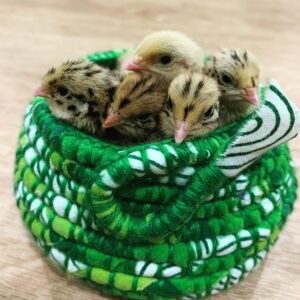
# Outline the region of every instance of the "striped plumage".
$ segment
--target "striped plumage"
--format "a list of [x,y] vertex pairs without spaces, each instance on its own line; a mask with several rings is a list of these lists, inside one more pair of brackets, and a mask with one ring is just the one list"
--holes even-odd
[[130,72],[118,88],[115,95],[114,100],[111,106],[109,115],[105,121],[104,127],[113,127],[125,137],[132,141],[148,141],[156,130],[158,122],[158,113],[162,110],[168,91],[168,86],[164,80],[159,76],[148,72],[144,74],[140,73]]
[[160,125],[163,136],[170,137],[175,134],[175,139],[177,143],[181,143],[185,138],[187,136],[195,137],[204,135],[215,129],[218,125],[219,107],[219,101],[218,101],[220,94],[217,83],[215,80],[205,75],[198,73],[183,73],[175,78],[172,82],[169,89],[169,96],[164,110],[160,115]]
[[43,76],[41,87],[36,91],[36,95],[45,97],[53,114],[58,118],[65,121],[77,128],[98,136],[102,136],[103,132],[102,127],[102,123],[106,116],[107,111],[113,97],[116,88],[120,83],[121,79],[121,75],[111,71],[87,60],[81,59],[66,62],[57,67],[53,67]]
[[257,88],[259,83],[260,70],[255,56],[250,51],[239,49],[228,49],[226,48],[208,57],[203,69],[204,73],[216,79],[218,83],[221,92],[220,103],[220,126],[227,124],[251,112],[259,103]]

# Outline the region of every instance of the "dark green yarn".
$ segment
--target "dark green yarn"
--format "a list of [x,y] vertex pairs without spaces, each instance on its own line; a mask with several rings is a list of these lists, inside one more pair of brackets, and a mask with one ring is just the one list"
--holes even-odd
[[[55,262],[72,276],[83,280],[107,294],[138,299],[175,299],[185,296],[200,298],[227,288],[243,278],[255,265],[259,264],[276,240],[293,206],[296,196],[297,183],[288,147],[284,144],[266,152],[262,157],[235,178],[226,177],[216,163],[242,126],[251,116],[216,131],[207,136],[179,145],[169,140],[131,147],[116,146],[89,136],[55,119],[51,114],[43,98],[35,98],[27,111],[16,154],[15,187],[17,203],[25,223],[36,241]],[[111,68],[116,68],[116,59],[124,50],[93,55],[88,58]],[[264,99],[267,88],[262,88],[260,96]],[[154,152],[159,160],[152,160]],[[237,277],[233,276],[233,271],[241,274]],[[138,168],[143,164],[143,172]]]
[[[224,224],[220,227],[223,227],[225,231],[221,232],[217,229],[218,234],[228,234],[238,230],[244,227],[244,223],[240,223],[242,219],[248,220],[249,222],[251,221],[251,217],[250,213],[239,219],[234,217],[235,216],[239,214],[239,211],[231,216],[229,215],[231,214],[227,214],[227,218],[223,220],[224,219],[219,219],[219,222],[217,222],[218,226],[221,226],[218,224]],[[207,229],[203,229],[203,226],[201,226],[201,222],[197,221],[196,222],[196,228],[189,223],[188,222],[187,227],[191,226],[190,236],[186,237],[182,237],[182,239],[187,240],[189,240],[191,236],[195,235],[200,237],[209,237],[216,234],[216,232],[214,233],[210,233],[212,229],[208,229],[214,227],[214,222],[212,218],[209,223],[204,223]],[[260,177],[256,178],[256,180],[254,180],[255,176],[252,177],[252,178],[254,182],[253,184],[257,184],[258,183],[256,182],[260,180]],[[227,225],[228,223],[230,228],[232,228],[230,232],[230,230],[226,231]],[[232,217],[231,222],[227,223],[227,219]],[[188,232],[185,227],[184,227],[182,231],[184,232]],[[230,223],[234,223],[241,224],[235,226]],[[181,236],[181,232],[177,232],[178,235]],[[75,172],[74,171],[75,175],[81,173]],[[91,176],[88,178],[92,179],[95,178]],[[208,233],[204,236],[203,233]],[[224,201],[222,201],[222,203],[227,203]],[[233,220],[237,219],[237,221],[236,222]],[[253,207],[252,205],[252,209],[253,211]],[[73,178],[75,178],[74,175]],[[126,206],[126,204],[123,205]],[[42,179],[43,181],[43,176]]]

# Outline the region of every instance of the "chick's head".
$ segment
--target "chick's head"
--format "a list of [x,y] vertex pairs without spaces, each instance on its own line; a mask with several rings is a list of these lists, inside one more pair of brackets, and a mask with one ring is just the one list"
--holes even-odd
[[58,118],[69,121],[75,118],[88,117],[101,117],[107,108],[107,104],[113,96],[114,91],[120,80],[111,75],[109,70],[103,68],[94,63],[81,59],[66,62],[57,67],[53,67],[44,76],[40,87],[36,90],[35,95],[45,97],[52,112]]
[[175,141],[180,144],[188,135],[195,136],[201,136],[215,129],[218,124],[217,122],[219,114],[219,100],[220,93],[217,82],[213,79],[199,73],[190,74],[186,73],[187,74],[182,74],[176,77],[172,82],[169,89],[169,96],[167,102],[168,109],[172,110],[175,129]]
[[237,107],[242,106],[247,107],[260,104],[258,94],[258,90],[260,71],[256,58],[253,54],[246,50],[238,49],[227,49],[227,48],[209,57],[204,67],[204,71],[207,75],[217,78],[222,95],[221,100],[228,106],[233,106]]
[[120,85],[116,91],[113,103],[112,103],[109,114],[104,123],[104,127],[106,128],[118,125],[127,120],[142,119],[147,117],[151,114],[156,114],[162,110],[166,96],[167,98],[168,87],[164,80],[157,75],[149,73],[145,74],[130,72]]
[[174,31],[159,31],[151,34],[145,37],[143,41],[139,45],[136,50],[133,59],[126,64],[125,68],[128,70],[143,72],[147,71],[162,75],[170,81],[177,75],[184,70],[199,71],[202,66],[202,58],[203,54],[201,48],[192,40],[184,34]]

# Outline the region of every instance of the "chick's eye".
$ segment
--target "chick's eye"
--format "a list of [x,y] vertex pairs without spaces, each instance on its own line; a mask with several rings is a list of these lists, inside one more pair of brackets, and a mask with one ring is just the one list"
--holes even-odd
[[221,74],[221,78],[220,78],[222,83],[225,85],[232,85],[233,83],[233,79],[231,75],[227,73],[223,73]]
[[64,86],[60,86],[57,88],[57,92],[60,96],[64,96],[63,97],[68,95],[69,94],[69,90],[65,87]]
[[214,111],[215,107],[213,106],[211,106],[204,114],[204,119],[208,119],[212,117],[214,115]]
[[171,101],[170,95],[167,100],[167,108],[170,110],[172,110],[173,106],[172,99]]
[[148,119],[153,115],[151,113],[148,113],[138,116],[137,120],[141,122],[145,122],[149,120]]
[[172,58],[170,55],[164,55],[160,57],[159,62],[164,65],[168,65],[170,62],[171,64]]

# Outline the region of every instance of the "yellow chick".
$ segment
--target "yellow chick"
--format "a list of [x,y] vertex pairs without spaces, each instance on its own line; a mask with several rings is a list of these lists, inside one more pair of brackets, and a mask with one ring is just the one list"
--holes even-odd
[[169,94],[165,109],[160,115],[160,128],[163,136],[168,137],[175,136],[176,143],[180,144],[187,136],[194,137],[202,136],[212,131],[218,126],[219,108],[219,100],[220,93],[217,82],[213,79],[200,73],[183,73],[176,77],[171,83],[169,90]]
[[228,49],[226,48],[210,56],[206,62],[203,69],[204,73],[216,79],[218,82],[221,93],[220,104],[220,125],[222,126],[234,121],[239,118],[244,116],[254,110],[256,106],[260,105],[258,90],[260,71],[257,61],[254,55],[247,50],[237,49]]
[[174,31],[159,31],[146,36],[136,49],[132,60],[125,65],[125,69],[140,72],[151,72],[162,75],[169,82],[177,75],[184,71],[199,72],[203,66],[202,59],[203,55],[202,50],[194,41],[182,33]]
[[166,97],[167,99],[168,86],[164,80],[157,75],[149,73],[144,74],[140,73],[130,72],[128,74],[116,91],[109,113],[103,125],[104,128],[113,127],[125,137],[133,141],[144,141],[149,140],[150,136],[156,129],[158,122],[158,114],[163,108]]
[[99,136],[103,135],[102,121],[105,119],[108,108],[111,102],[116,88],[120,83],[121,77],[114,74],[109,70],[87,60],[79,59],[66,62],[57,67],[51,68],[42,80],[41,86],[36,90],[35,95],[44,97],[47,101],[50,109],[54,116],[72,125],[77,128]]

